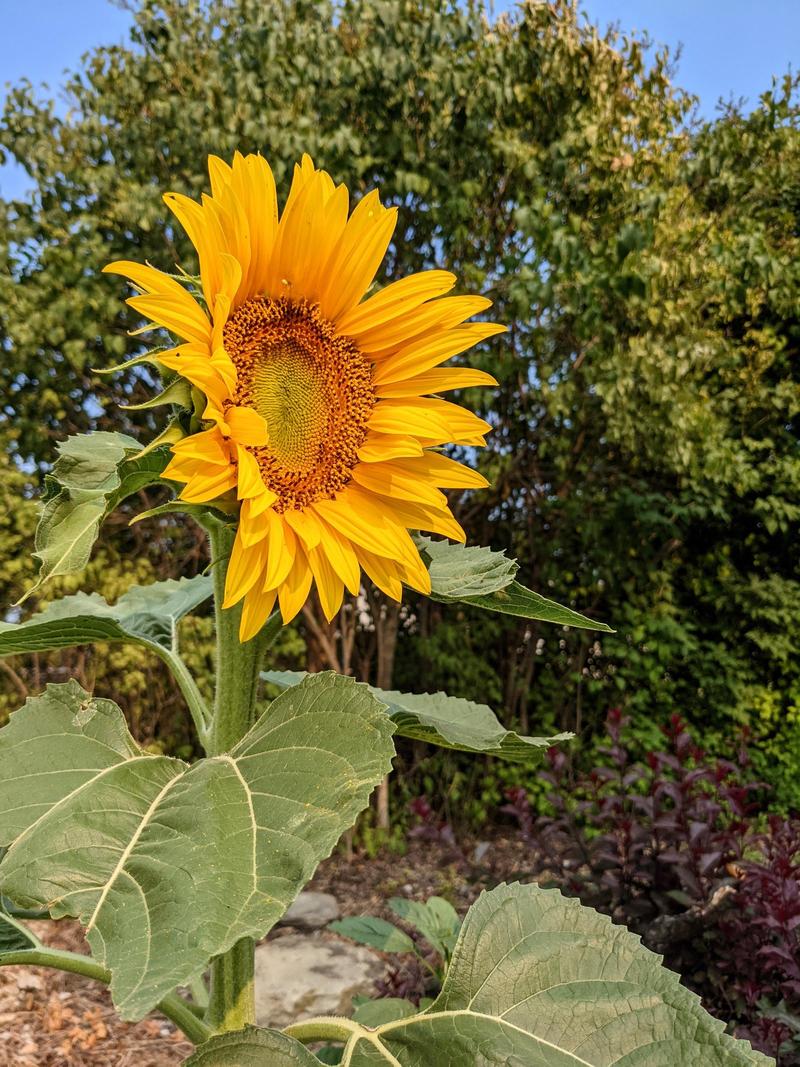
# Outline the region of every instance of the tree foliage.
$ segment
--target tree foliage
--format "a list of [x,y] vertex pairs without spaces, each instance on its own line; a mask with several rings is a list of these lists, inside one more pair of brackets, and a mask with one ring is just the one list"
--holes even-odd
[[[155,372],[142,363],[101,382],[91,368],[113,368],[142,350],[132,313],[122,308],[119,283],[98,271],[119,256],[195,269],[188,246],[168,222],[159,192],[172,188],[196,197],[205,186],[204,162],[208,152],[262,151],[285,186],[287,162],[304,151],[360,193],[376,184],[402,210],[387,277],[434,265],[456,270],[464,287],[488,293],[510,334],[484,344],[482,362],[501,382],[484,403],[496,430],[481,462],[494,488],[457,502],[473,541],[511,547],[524,583],[611,622],[617,634],[590,635],[449,604],[416,603],[400,620],[395,685],[463,695],[506,709],[499,717],[540,733],[590,728],[617,702],[657,720],[676,706],[720,745],[737,723],[754,728],[784,804],[799,800],[791,773],[800,695],[797,537],[800,493],[798,347],[800,111],[793,85],[779,85],[747,116],[733,109],[706,124],[691,123],[692,100],[672,84],[669,54],[648,52],[642,39],[597,32],[567,0],[527,4],[492,22],[479,5],[430,0],[136,0],[130,42],[93,51],[66,83],[67,111],[25,83],[11,90],[0,125],[0,153],[23,164],[35,184],[30,198],[0,204],[0,342],[4,350],[0,431],[15,459],[6,483],[20,501],[2,550],[4,581],[17,582],[5,561],[29,523],[35,473],[47,471],[55,440],[85,429],[119,427],[117,403],[143,400]],[[149,563],[159,577],[191,575],[204,563],[201,544],[178,519],[148,520]],[[146,536],[119,528],[114,544],[102,543],[94,556],[105,583],[124,571],[126,538]],[[125,431],[146,441],[156,422],[148,410],[127,412]]]

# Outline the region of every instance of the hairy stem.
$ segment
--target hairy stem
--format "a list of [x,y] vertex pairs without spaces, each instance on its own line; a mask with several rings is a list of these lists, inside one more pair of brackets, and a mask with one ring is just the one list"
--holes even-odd
[[169,669],[178,685],[188,705],[196,731],[205,750],[207,749],[208,737],[211,716],[210,711],[183,659],[177,653],[153,644],[152,648]]
[[244,643],[239,642],[239,628],[242,610],[242,602],[229,609],[222,608],[228,561],[233,547],[235,531],[232,527],[219,523],[209,529],[214,578],[214,593],[217,651],[216,695],[214,713],[207,749],[210,755],[218,755],[229,751],[249,730],[256,718],[256,702],[260,671],[265,651],[277,631],[270,620],[257,636]]
[[367,1030],[360,1024],[345,1017],[331,1016],[323,1016],[314,1018],[288,1026],[282,1031],[287,1035],[304,1044],[320,1041],[335,1041],[346,1042],[354,1035],[369,1034]]
[[227,952],[212,963],[211,974],[211,994],[206,1019],[207,1023],[215,1033],[242,1030],[246,1025],[255,1023],[254,969],[255,943],[251,938],[244,938],[238,942]]
[[[219,755],[231,750],[249,730],[257,718],[257,693],[264,652],[276,637],[281,625],[280,616],[276,613],[257,636],[243,644],[238,641],[242,604],[226,610],[222,606],[228,564],[236,531],[228,525],[218,523],[208,526],[213,570],[217,650],[217,674],[215,708],[207,745],[209,755]],[[215,1032],[237,1030],[255,1022],[254,973],[255,946],[252,939],[244,938],[212,963],[210,1000],[206,1019]]]
[[[15,952],[0,953],[0,966],[14,965],[43,966],[80,975],[108,984],[112,978],[110,972],[88,956],[65,951],[42,947],[34,949],[26,949]],[[189,1005],[174,992],[161,1000],[157,1008],[168,1018],[195,1044],[201,1044],[211,1036],[211,1029],[194,1014]]]

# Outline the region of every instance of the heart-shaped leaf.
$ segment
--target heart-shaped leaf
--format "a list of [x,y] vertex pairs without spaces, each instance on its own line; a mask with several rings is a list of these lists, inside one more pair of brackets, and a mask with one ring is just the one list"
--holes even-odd
[[466,548],[462,545],[418,536],[416,541],[427,563],[431,579],[430,598],[445,603],[462,603],[488,610],[561,625],[607,632],[615,632],[608,625],[593,620],[534,592],[515,580],[518,565],[503,553],[484,548]]
[[90,434],[71,436],[58,445],[59,456],[46,479],[41,511],[35,537],[35,555],[41,563],[37,581],[26,597],[50,578],[79,571],[87,564],[102,521],[122,500],[148,485],[158,481],[167,461],[165,453],[157,451],[144,453],[138,442],[125,434],[101,431]]
[[74,682],[49,688],[42,696],[30,699],[0,733],[0,844],[11,844],[0,865],[0,890],[24,907],[46,906],[54,917],[77,916],[85,925],[95,958],[112,972],[111,993],[123,1018],[140,1018],[173,989],[200,976],[210,958],[224,952],[243,936],[262,937],[274,924],[366,804],[373,789],[389,770],[393,751],[390,720],[366,688],[327,672],[280,696],[231,753],[189,765],[179,760],[148,754],[136,745],[116,704],[91,697]]
[[97,641],[125,642],[171,650],[176,646],[176,622],[213,595],[213,583],[210,577],[198,576],[191,579],[168,580],[143,587],[133,587],[112,606],[99,594],[78,593],[54,602],[24,622],[14,624],[0,623],[0,656],[61,648]]
[[[490,708],[463,698],[450,697],[443,693],[429,694],[411,694],[383,690],[369,686],[370,692],[387,707],[395,727],[396,735],[428,742],[443,747],[461,751],[490,754],[515,762],[528,762],[542,755],[548,747],[574,737],[568,732],[545,738],[521,735],[503,728]],[[265,680],[284,689],[300,683],[308,675],[304,672],[286,671],[270,671],[261,675]]]

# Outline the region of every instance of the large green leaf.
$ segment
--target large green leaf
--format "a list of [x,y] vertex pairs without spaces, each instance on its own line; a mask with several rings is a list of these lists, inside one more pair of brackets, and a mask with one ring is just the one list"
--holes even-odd
[[[679,976],[661,966],[661,959],[642,946],[639,937],[555,890],[545,890],[533,885],[504,885],[482,895],[467,915],[439,998],[425,1011],[366,1026],[345,1020],[340,1031],[350,1033],[341,1061],[343,1067],[588,1067],[763,1067],[775,1062],[724,1032],[723,1024],[704,1011],[698,997],[680,984]],[[293,1045],[280,1052],[287,1058],[258,1053],[259,1046],[271,1054],[270,1032],[249,1030],[226,1036],[225,1058],[188,1061],[197,1065],[272,1067],[303,1062]],[[287,1032],[313,1041],[310,1023],[287,1028]]]
[[220,1035],[205,1043],[184,1063],[184,1067],[319,1067],[320,1061],[297,1041],[277,1031],[250,1027],[243,1031]]
[[[527,762],[541,755],[550,746],[572,738],[573,734],[563,733],[546,738],[524,736],[503,728],[490,708],[463,698],[450,697],[443,693],[429,694],[409,694],[369,687],[370,692],[380,701],[386,705],[397,735],[424,741],[443,747],[461,751],[487,753],[517,762]],[[263,673],[263,679],[284,689],[298,684],[308,675],[304,672],[288,671],[272,671]]]
[[180,760],[145,753],[133,740],[115,703],[90,697],[75,682],[52,687],[17,711],[0,734],[0,844],[11,844],[0,865],[0,890],[21,906],[46,906],[54,917],[75,915],[84,923],[95,958],[112,972],[111,993],[123,1018],[140,1018],[171,990],[200,976],[209,961],[245,936],[264,936],[368,802],[371,791],[389,770],[392,756],[391,723],[367,689],[328,672],[279,697],[231,753],[189,766]]
[[399,1064],[403,1067],[440,1067],[461,1063],[477,1067],[501,1064],[536,1067],[728,1067],[771,1063],[747,1045],[724,1034],[723,1024],[706,1013],[695,995],[680,985],[678,976],[662,967],[660,958],[645,949],[637,936],[555,890],[516,885],[500,887],[483,895],[468,913],[440,995],[427,1012],[382,1026],[352,1042],[341,1062],[349,1067]]
[[484,609],[562,625],[608,632],[615,632],[606,624],[600,623],[544,597],[516,581],[517,564],[503,553],[484,548],[469,548],[446,541],[436,541],[419,535],[415,540],[426,561],[431,579],[431,598],[444,603],[463,603]]
[[168,580],[143,587],[133,587],[112,606],[99,594],[78,593],[54,602],[24,622],[13,624],[0,623],[0,656],[61,648],[97,641],[126,642],[172,650],[176,647],[176,628],[179,620],[212,595],[213,583],[210,577],[198,576],[191,579]]
[[166,456],[160,450],[139,455],[142,446],[125,434],[103,431],[70,437],[58,445],[59,456],[46,480],[41,512],[36,532],[34,556],[40,560],[39,577],[27,596],[49,578],[81,570],[86,566],[102,521],[122,500],[159,479],[166,463]]

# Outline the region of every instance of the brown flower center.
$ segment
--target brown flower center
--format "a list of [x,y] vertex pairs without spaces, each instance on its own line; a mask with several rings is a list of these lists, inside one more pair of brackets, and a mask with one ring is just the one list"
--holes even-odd
[[349,482],[375,401],[370,364],[349,339],[336,335],[334,325],[319,314],[317,307],[306,302],[253,297],[240,306],[229,319],[223,330],[224,347],[236,368],[238,381],[233,403],[252,407],[267,421],[269,444],[249,449],[258,461],[264,483],[277,494],[276,511],[303,507],[321,498],[330,498]]

